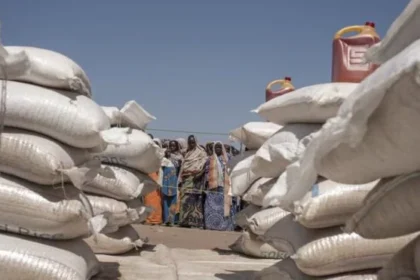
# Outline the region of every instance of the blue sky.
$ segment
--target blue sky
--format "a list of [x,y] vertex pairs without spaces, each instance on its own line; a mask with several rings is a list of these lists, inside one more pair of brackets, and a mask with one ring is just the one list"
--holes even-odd
[[[362,24],[366,21],[374,21],[381,37],[407,4],[408,0],[393,1],[373,0],[324,0],[320,1],[300,0],[291,1],[279,0],[155,0],[127,0],[123,1],[99,0],[82,1],[30,0],[0,0],[1,39],[4,45],[22,45],[39,47],[58,51],[70,57],[83,67],[91,80],[94,98],[100,105],[121,106],[128,100],[135,100],[158,118],[149,128],[227,133],[232,129],[249,121],[259,121],[259,117],[249,112],[264,101],[264,90],[267,83],[274,79],[291,76],[296,88],[329,81],[331,68],[331,43],[334,32],[347,25]],[[209,135],[198,135],[200,141],[227,140],[227,136]],[[152,131],[155,136],[172,138],[188,135],[184,133],[169,133]]]

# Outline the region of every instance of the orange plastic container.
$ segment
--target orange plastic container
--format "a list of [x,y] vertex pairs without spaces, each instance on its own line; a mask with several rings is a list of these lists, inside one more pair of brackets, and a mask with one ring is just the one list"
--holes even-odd
[[[375,29],[375,24],[372,22],[366,22],[364,26],[349,26],[340,30],[335,34],[333,42],[332,59],[332,82],[351,82],[358,83],[373,72],[378,66],[371,63],[366,63],[364,57],[366,52],[369,47],[380,41],[380,38]],[[357,32],[357,35],[349,37],[342,37],[346,34],[351,32]]]
[[[295,89],[291,82],[291,78],[289,77],[285,77],[284,79],[276,80],[273,81],[268,84],[265,91],[266,97],[266,102],[276,97],[290,92],[295,90],[293,89]],[[280,85],[281,89],[277,91],[273,92],[272,87],[275,85]]]

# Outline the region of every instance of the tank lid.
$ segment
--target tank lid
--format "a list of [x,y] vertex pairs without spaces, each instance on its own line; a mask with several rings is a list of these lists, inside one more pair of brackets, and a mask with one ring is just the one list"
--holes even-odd
[[284,78],[284,80],[289,81],[293,80],[290,78],[292,77],[287,76]]

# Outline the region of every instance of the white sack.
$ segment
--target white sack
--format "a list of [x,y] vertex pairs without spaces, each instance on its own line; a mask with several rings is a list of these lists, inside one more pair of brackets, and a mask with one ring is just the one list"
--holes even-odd
[[90,195],[86,195],[92,207],[94,215],[99,215],[103,214],[107,216],[108,222],[106,226],[103,231],[104,232],[108,233],[117,231],[119,228],[130,224],[143,222],[150,214],[153,210],[148,207],[142,205],[138,199],[136,204],[128,205],[126,203],[109,198]]
[[131,100],[126,103],[121,110],[120,110],[124,118],[122,123],[126,125],[126,126],[142,130],[146,130],[147,126],[151,121],[156,120],[156,117],[155,117],[148,112],[134,100]]
[[71,146],[82,148],[90,148],[104,145],[100,132],[109,128],[110,124],[103,110],[92,100],[82,95],[74,95],[73,93],[45,88],[30,84],[8,81],[7,86],[6,109],[4,125],[24,129],[44,134]]
[[300,160],[287,168],[288,178],[282,186],[282,203],[289,203],[302,197],[310,188],[316,179],[317,173],[333,181],[349,184],[363,184],[379,179],[412,172],[420,169],[420,159],[415,152],[420,141],[420,135],[415,128],[420,118],[420,104],[417,99],[420,87],[415,78],[418,73],[417,66],[420,62],[420,41],[416,41],[401,53],[385,63],[365,79],[361,83],[342,105],[336,117],[329,120],[310,142]]
[[415,253],[420,251],[419,237],[412,241],[392,257],[392,258],[378,273],[378,280],[390,280],[401,279],[420,280],[420,278],[417,273],[416,266],[420,266],[420,263],[415,260]]
[[240,160],[235,164],[233,168],[229,170],[231,183],[231,195],[236,196],[240,196],[244,194],[248,190],[251,185],[258,177],[250,171],[251,164],[254,157],[254,152],[248,152],[243,155],[238,156],[233,158],[233,160]]
[[308,228],[323,228],[333,226],[344,225],[347,220],[362,207],[364,199],[367,195],[379,181],[376,181],[362,185],[346,185],[333,182],[328,179],[313,186],[311,191],[302,200],[294,202],[294,211],[295,219],[304,226]]
[[43,185],[52,185],[71,181],[76,187],[81,188],[85,181],[88,181],[95,177],[100,170],[100,164],[95,160],[91,161],[91,156],[87,150],[74,148],[38,134],[23,130],[6,128],[0,136],[0,172],[12,175]]
[[394,21],[388,30],[385,36],[380,42],[369,48],[365,56],[368,61],[378,64],[382,64],[402,51],[412,43],[420,38],[420,30],[418,27],[420,23],[420,0],[411,0],[403,11]]
[[263,118],[271,122],[276,123],[281,125],[289,123],[323,123],[328,119],[335,116],[340,106],[343,102],[353,91],[357,87],[358,83],[325,83],[304,87],[296,90],[289,94],[282,95],[262,104],[252,112],[258,113]]
[[[7,75],[8,80],[13,80],[31,83],[41,86],[73,91],[91,97],[91,88],[89,80],[82,68],[69,58],[57,52],[40,48],[16,46],[9,46],[4,48],[8,54],[3,53],[2,56],[6,55],[6,59],[12,60],[14,56],[20,56],[23,51],[26,55],[27,60],[23,75],[13,76]],[[0,78],[3,79],[5,78],[2,74]]]
[[310,229],[306,228],[294,220],[293,214],[290,214],[281,219],[265,232],[263,236],[259,236],[262,240],[272,245],[278,250],[287,254],[287,255],[291,255],[295,253],[299,248],[308,243],[315,240],[326,237],[342,233],[341,229],[339,227],[335,227],[322,229]]
[[85,196],[77,189],[70,185],[56,186],[52,187],[42,186],[10,176],[3,174],[0,180],[0,231],[20,233],[18,234],[28,235],[40,238],[53,239],[70,239],[78,237],[85,237],[93,233],[97,233],[105,227],[107,220],[101,215],[94,217],[91,206]]
[[312,280],[316,279],[321,280],[375,280],[377,279],[375,270],[361,271],[351,273],[332,276],[322,277],[317,277],[309,276],[303,273],[299,270],[294,262],[291,258],[289,258],[279,262],[272,266],[264,269],[260,271],[255,274],[254,280]]
[[120,111],[117,107],[106,107],[102,106],[103,111],[104,110],[110,121],[111,125],[114,125],[123,127],[127,127],[136,129],[145,130],[147,126],[151,121],[156,120],[156,118],[139,105],[136,101],[133,100],[126,103]]
[[311,141],[312,133],[319,130],[322,126],[321,124],[302,124],[290,124],[286,125],[278,131],[266,141],[256,153],[251,166],[251,171],[259,177],[275,178],[281,175],[289,164],[297,160],[300,154],[302,154],[305,149],[307,144]]
[[298,250],[296,254],[292,256],[297,266],[304,273],[313,276],[324,276],[367,269],[381,268],[391,259],[393,255],[405,246],[418,235],[417,233],[411,235],[388,239],[372,240],[364,239],[356,234],[348,234],[345,233],[317,240],[305,245]]
[[83,186],[83,190],[89,193],[101,195],[119,200],[127,201],[132,200],[145,195],[153,191],[160,186],[150,177],[148,175],[126,167],[107,165],[102,165],[102,168],[107,168],[108,171],[106,176],[99,174],[90,182]]
[[232,251],[249,256],[258,258],[273,259],[283,259],[288,257],[274,248],[270,245],[257,239],[257,237],[251,233],[244,231],[238,239],[231,245],[229,247]]
[[[286,169],[286,171],[281,174],[277,179],[275,183],[269,191],[268,191],[263,199],[263,206],[264,208],[268,207],[279,206],[284,209],[290,212],[294,212],[294,202],[307,196],[308,192],[301,197],[298,197],[298,199],[292,199],[288,200],[288,196],[296,190],[290,190],[286,197],[287,188],[288,184],[290,184],[289,180],[291,176],[289,176],[290,170],[290,166],[294,166],[297,162],[293,164],[289,165]],[[319,183],[324,181],[326,179],[318,176],[315,183]],[[324,186],[327,188],[329,186]]]
[[247,192],[243,195],[242,200],[247,201],[247,202],[258,206],[262,206],[263,204],[263,200],[265,196],[275,183],[277,180],[277,178],[260,178],[255,181],[251,186]]
[[263,235],[279,221],[289,215],[290,213],[278,207],[273,207],[275,208],[270,208],[262,210],[258,212],[251,216],[248,220],[248,227],[250,231],[257,235]]
[[112,255],[123,254],[143,246],[144,242],[141,240],[136,231],[131,225],[126,225],[128,226],[121,227],[117,232],[104,234],[99,234],[85,239],[85,242],[91,247],[92,251],[96,254],[107,254]]
[[362,206],[347,222],[345,232],[354,232],[366,238],[373,239],[377,239],[395,237],[420,231],[420,218],[419,220],[420,207],[418,200],[420,193],[419,185],[420,183],[420,172],[410,174],[392,178],[384,179],[368,194]]
[[128,128],[119,128],[115,127],[108,130],[101,132],[104,139],[108,144],[105,151],[99,152],[93,151],[94,157],[105,163],[129,167],[148,174],[159,170],[163,156],[163,150],[157,145],[153,141],[147,134],[140,130]]
[[101,107],[108,118],[110,123],[110,125],[120,125],[122,122],[122,116],[120,111],[117,107],[105,106],[101,106]]
[[262,209],[258,206],[250,204],[251,205],[249,205],[240,211],[234,216],[235,220],[235,224],[241,227],[242,228],[246,228],[248,224],[248,219],[253,215],[261,210]]
[[237,141],[241,143],[246,146],[250,150],[259,149],[265,141],[266,141],[277,131],[282,127],[274,123],[266,122],[250,122],[243,125],[243,126],[231,131],[229,136],[232,140]]
[[83,280],[89,279],[100,271],[100,264],[93,252],[82,239],[75,239],[67,241],[52,241],[0,233],[0,271],[3,273],[1,278],[5,280]]

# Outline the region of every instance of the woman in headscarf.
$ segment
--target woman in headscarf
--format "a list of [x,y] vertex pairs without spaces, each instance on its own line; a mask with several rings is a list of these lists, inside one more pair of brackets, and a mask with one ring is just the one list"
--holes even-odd
[[180,147],[181,154],[184,156],[188,148],[188,144],[186,140],[183,138],[179,138],[175,140],[179,143]]
[[206,151],[208,156],[211,156],[213,153],[213,148],[214,142],[208,142],[206,145]]
[[188,147],[181,167],[179,179],[180,183],[180,225],[186,227],[190,227],[203,228],[204,224],[203,215],[203,181],[204,165],[207,159],[207,155],[204,149],[198,145],[196,138],[192,134],[188,138]]
[[[145,222],[146,224],[153,225],[157,225],[162,224],[162,197],[161,190],[157,189],[152,192],[145,195],[144,198],[144,204],[154,209],[154,210],[148,217]],[[150,177],[158,183],[160,183],[160,176],[161,170],[156,171],[156,172],[149,174]],[[162,145],[160,139],[156,138],[152,140],[160,147],[162,147]]]
[[178,198],[178,168],[180,164],[178,160],[172,160],[170,150],[166,148],[164,157],[162,160],[162,165],[161,170],[159,176],[159,182],[162,187],[161,189],[162,199],[162,214],[163,224],[174,226],[178,221],[179,215],[179,210],[177,198]]
[[228,194],[230,189],[230,178],[227,172],[227,163],[229,159],[224,146],[221,142],[215,142],[212,155],[208,157],[205,166],[205,187],[206,193],[204,207],[204,221],[206,229],[224,231],[233,231],[235,227],[234,222],[235,206],[232,202],[232,197]]
[[184,158],[181,151],[181,146],[178,141],[174,140],[171,140],[169,143],[169,147],[170,159],[172,162],[177,168],[177,175],[179,175],[181,165],[183,161],[183,157]]

